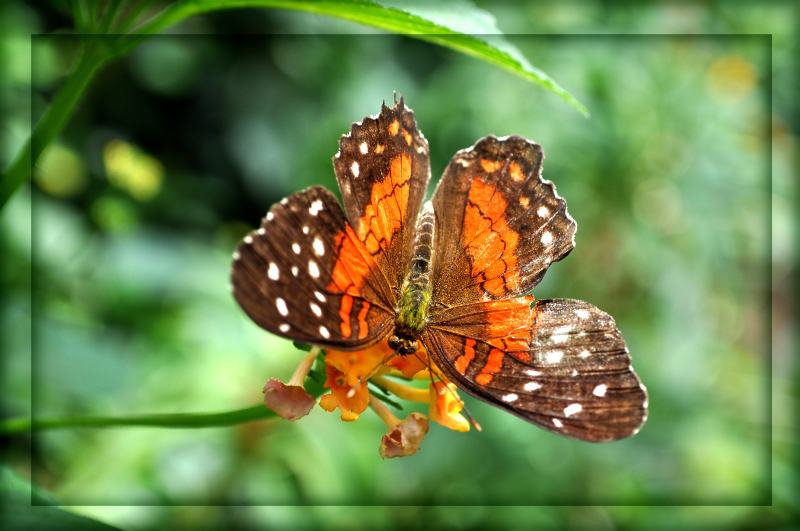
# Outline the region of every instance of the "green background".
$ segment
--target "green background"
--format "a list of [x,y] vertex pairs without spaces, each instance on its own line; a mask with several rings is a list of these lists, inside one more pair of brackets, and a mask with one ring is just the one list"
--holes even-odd
[[[3,266],[4,410],[9,416],[219,411],[256,404],[267,377],[288,378],[303,353],[252,324],[229,295],[230,255],[239,238],[280,198],[314,183],[336,189],[331,163],[339,136],[398,92],[405,97],[431,147],[432,187],[452,154],[488,134],[519,134],[541,143],[545,151],[544,177],[554,181],[579,226],[575,251],[551,268],[535,292],[537,298],[566,297],[586,299],[614,315],[650,395],[650,417],[639,436],[599,446],[560,438],[472,399],[466,401],[485,431],[460,434],[434,424],[417,456],[381,461],[377,444],[386,427],[369,412],[350,425],[318,408],[300,422],[264,421],[227,428],[180,430],[136,428],[59,430],[7,440],[5,462],[72,510],[127,529],[268,525],[275,527],[335,525],[347,528],[418,524],[437,517],[444,525],[671,527],[676,521],[730,527],[791,525],[799,505],[785,493],[796,447],[790,439],[790,401],[797,398],[786,348],[788,342],[790,185],[788,162],[797,131],[784,118],[797,96],[790,84],[788,8],[676,4],[649,7],[545,3],[539,9],[487,4],[506,33],[552,33],[508,37],[525,55],[586,104],[593,116],[588,120],[550,93],[483,62],[411,38],[371,33],[358,26],[309,15],[240,10],[190,20],[181,30],[197,34],[153,37],[99,74],[70,123],[39,161],[33,179],[2,212]],[[61,35],[33,37],[27,72],[22,41],[7,40],[3,100],[8,116],[0,147],[5,166],[64,76],[75,42]],[[60,24],[58,9],[5,5],[3,23],[40,33]],[[637,505],[641,508],[371,508],[223,507],[231,505],[486,505]],[[122,141],[133,154],[129,160],[112,161],[108,149]],[[663,505],[742,506],[689,511],[644,508]],[[627,35],[560,35],[609,31],[610,27]],[[713,32],[741,35],[655,35]],[[272,35],[232,35],[246,31]]]

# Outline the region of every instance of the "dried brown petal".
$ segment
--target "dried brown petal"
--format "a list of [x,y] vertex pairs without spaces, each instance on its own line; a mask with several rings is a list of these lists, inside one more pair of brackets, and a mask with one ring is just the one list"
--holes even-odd
[[287,385],[277,379],[271,378],[264,386],[263,390],[265,403],[268,408],[274,411],[281,417],[288,420],[296,420],[308,414],[316,402],[315,398],[308,394],[303,387],[294,385]]
[[429,423],[426,416],[416,412],[411,414],[391,429],[382,438],[380,448],[380,453],[383,458],[402,457],[412,455],[417,452],[422,441],[429,428]]

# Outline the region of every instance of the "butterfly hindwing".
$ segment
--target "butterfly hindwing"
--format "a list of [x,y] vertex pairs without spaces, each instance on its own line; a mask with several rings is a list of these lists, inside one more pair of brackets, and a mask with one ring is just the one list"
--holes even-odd
[[590,304],[582,301],[561,299],[539,301],[533,310],[527,308],[531,298],[526,297],[517,300],[487,301],[458,307],[442,314],[423,336],[423,342],[436,363],[449,378],[470,394],[500,407],[553,432],[592,442],[612,441],[635,434],[647,417],[647,395],[631,365],[627,347],[612,317]]
[[551,263],[565,257],[573,249],[576,224],[567,212],[565,201],[557,195],[553,184],[540,177],[543,155],[541,147],[520,137],[495,138],[490,136],[480,140],[471,148],[460,151],[451,159],[437,188],[433,199],[437,220],[436,267],[434,271],[434,300],[443,305],[462,303],[485,298],[501,299],[529,292],[540,280]]
[[385,336],[393,323],[392,309],[384,304],[390,293],[382,277],[374,274],[375,262],[348,223],[341,208],[333,195],[324,188],[316,186],[294,194],[272,207],[259,228],[245,236],[234,254],[232,280],[234,297],[253,320],[268,331],[293,339],[346,349],[364,347]]
[[377,264],[390,286],[396,288],[401,284],[410,262],[416,218],[425,195],[430,174],[428,143],[417,128],[413,113],[401,99],[392,107],[383,106],[379,115],[365,118],[352,126],[351,131],[340,139],[340,150],[334,157],[334,168],[343,198],[346,215],[355,232]]
[[360,350],[388,337],[398,317],[398,298],[408,271],[416,271],[418,279],[429,278],[431,292],[422,291],[419,300],[431,299],[423,326],[415,330],[432,360],[447,378],[467,392],[553,432],[588,441],[610,441],[636,434],[647,416],[647,395],[631,365],[627,347],[612,317],[587,302],[563,299],[545,300],[534,304],[530,291],[540,281],[550,264],[565,257],[573,248],[576,225],[551,182],[541,179],[542,147],[519,137],[487,137],[452,157],[432,199],[432,217],[420,218],[421,226],[435,228],[418,242],[426,252],[414,257],[415,229],[430,174],[428,145],[402,99],[392,107],[383,106],[378,116],[364,118],[340,139],[340,148],[333,161],[345,208],[323,187],[311,187],[274,205],[258,229],[246,235],[234,254],[232,278],[234,297],[253,320],[268,331],[290,338],[343,350]]

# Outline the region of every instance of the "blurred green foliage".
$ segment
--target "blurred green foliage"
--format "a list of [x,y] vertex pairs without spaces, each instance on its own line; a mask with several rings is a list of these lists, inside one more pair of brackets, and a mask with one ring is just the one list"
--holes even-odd
[[[784,118],[796,104],[789,63],[797,44],[786,15],[788,3],[756,10],[755,3],[655,4],[548,2],[524,7],[512,3],[488,4],[506,33],[617,32],[776,34],[727,36],[517,35],[509,40],[589,106],[591,121],[518,77],[471,58],[405,37],[361,34],[359,26],[299,14],[244,10],[193,19],[185,30],[205,36],[156,36],[101,72],[61,137],[45,151],[30,186],[22,188],[0,214],[3,255],[4,412],[9,416],[214,411],[256,404],[267,377],[288,377],[302,355],[291,343],[260,330],[239,310],[229,293],[230,254],[239,238],[280,198],[313,183],[336,189],[331,162],[340,135],[399,91],[413,109],[431,148],[433,186],[452,153],[487,134],[521,134],[544,145],[544,176],[556,183],[579,227],[576,250],[547,273],[535,296],[585,298],[615,316],[650,395],[650,419],[638,436],[615,444],[593,445],[560,438],[480,403],[467,401],[485,431],[460,434],[434,426],[416,457],[381,462],[377,447],[385,426],[369,413],[348,425],[318,408],[299,423],[270,421],[191,431],[141,429],[52,431],[4,441],[6,461],[75,510],[126,529],[202,528],[264,525],[285,528],[413,526],[435,520],[448,527],[740,528],[790,526],[800,507],[788,489],[795,461],[790,402],[798,399],[790,362],[786,280],[791,270],[790,154],[798,132]],[[30,73],[24,69],[26,40],[4,39],[2,101],[7,117],[0,145],[4,166],[20,146],[27,130],[63,79],[74,49],[57,35],[32,39]],[[64,23],[61,12],[12,2],[3,6],[3,26],[23,26],[34,34]],[[484,505],[642,505],[631,508],[480,508]],[[457,510],[433,507],[307,508],[293,505],[465,505]],[[739,507],[676,510],[647,509],[648,505],[714,505]],[[243,28],[270,35],[231,36]],[[241,509],[187,505],[253,505]]]

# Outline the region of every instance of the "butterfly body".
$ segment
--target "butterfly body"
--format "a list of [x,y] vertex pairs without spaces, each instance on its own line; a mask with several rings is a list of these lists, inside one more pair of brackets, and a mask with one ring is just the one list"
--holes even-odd
[[521,137],[486,137],[452,157],[430,201],[422,204],[430,174],[427,142],[418,129],[412,113],[401,100],[391,108],[384,105],[379,115],[365,118],[343,136],[333,162],[345,208],[323,187],[306,188],[273,206],[259,228],[246,236],[233,255],[233,295],[253,321],[275,334],[340,350],[357,351],[383,340],[401,356],[416,352],[420,343],[443,375],[466,392],[553,432],[589,441],[609,441],[636,434],[647,416],[647,394],[631,366],[629,352],[612,317],[589,303],[567,299],[539,300],[534,309],[531,292],[551,264],[565,257],[573,249],[576,226],[552,183],[541,178],[542,147]]
[[432,265],[435,258],[433,246],[435,231],[435,220],[432,203],[426,202],[418,218],[409,272],[402,285],[396,309],[395,329],[393,334],[390,338],[390,345],[400,354],[410,354],[416,351],[416,342],[427,324],[433,291],[431,283]]

